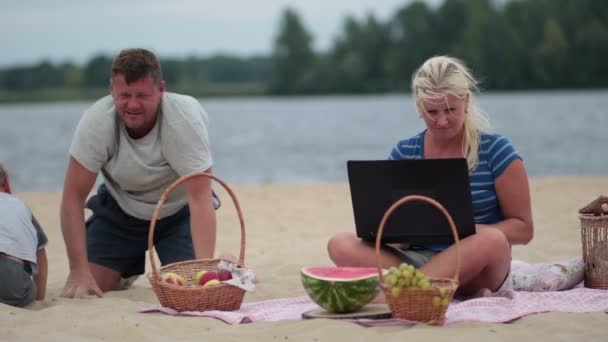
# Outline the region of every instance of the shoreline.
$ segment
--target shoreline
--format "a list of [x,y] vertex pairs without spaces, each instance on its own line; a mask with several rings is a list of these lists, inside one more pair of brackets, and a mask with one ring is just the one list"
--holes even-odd
[[[288,182],[266,183],[226,183],[233,188],[241,188],[245,189],[252,188],[270,188],[293,187],[300,187],[326,185],[332,186],[337,185],[348,185],[348,181],[304,181],[300,182]],[[604,179],[608,178],[608,174],[606,175],[559,175],[537,176],[529,176],[528,178],[531,184],[539,181],[543,182],[547,181],[554,182],[574,180],[581,180],[585,182],[592,181],[601,181]],[[56,189],[40,189],[32,190],[14,191],[14,194],[19,195],[29,196],[36,194],[61,193],[62,188]],[[96,183],[93,188],[94,192],[99,184]],[[216,183],[216,188],[222,187]]]

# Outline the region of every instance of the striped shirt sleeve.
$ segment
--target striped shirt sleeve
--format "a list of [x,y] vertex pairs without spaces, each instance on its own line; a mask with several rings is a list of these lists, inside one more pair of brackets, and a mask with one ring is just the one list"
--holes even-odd
[[394,147],[389,155],[389,160],[415,159],[422,159],[422,142],[421,133],[413,137],[399,141],[395,147]]
[[493,136],[493,138],[487,151],[489,158],[488,165],[495,178],[498,178],[515,159],[522,159],[511,143],[506,137],[497,134]]
[[397,144],[392,150],[390,154],[389,155],[389,160],[398,160],[402,159],[402,155],[400,151],[399,150],[399,144]]

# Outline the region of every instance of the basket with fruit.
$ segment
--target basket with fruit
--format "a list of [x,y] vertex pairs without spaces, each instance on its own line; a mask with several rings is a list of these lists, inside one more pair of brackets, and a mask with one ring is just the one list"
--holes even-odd
[[[376,258],[381,287],[394,318],[405,319],[405,320],[421,322],[433,325],[443,325],[448,305],[452,299],[458,287],[458,282],[460,267],[460,250],[458,234],[453,221],[446,209],[438,202],[428,197],[416,195],[409,195],[396,202],[387,210],[380,223],[376,241]],[[448,220],[454,238],[457,256],[455,269],[453,278],[431,278],[416,269],[412,265],[402,264],[398,267],[391,267],[386,275],[383,274],[380,259],[380,243],[384,227],[389,217],[399,206],[412,201],[421,201],[426,202],[438,208]]]
[[598,198],[579,210],[579,216],[581,223],[581,236],[582,242],[583,258],[585,265],[585,277],[584,284],[586,287],[600,289],[608,289],[608,196],[599,196]]
[[[232,311],[240,309],[246,289],[230,284],[233,277],[248,276],[248,271],[244,266],[245,238],[245,228],[241,210],[237,199],[233,192],[227,184],[215,176],[207,173],[202,172],[181,177],[168,187],[159,200],[153,213],[149,232],[148,249],[151,266],[151,272],[147,275],[152,287],[162,306],[172,308],[178,311],[200,311],[213,310]],[[229,260],[217,259],[202,259],[185,261],[168,264],[158,269],[155,258],[154,239],[154,232],[160,209],[169,195],[177,186],[191,178],[203,176],[215,180],[225,188],[234,203],[239,219],[241,231],[240,252],[237,264]]]

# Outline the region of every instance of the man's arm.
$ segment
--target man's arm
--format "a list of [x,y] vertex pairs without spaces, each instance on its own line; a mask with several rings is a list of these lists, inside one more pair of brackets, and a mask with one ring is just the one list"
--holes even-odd
[[84,215],[85,201],[95,182],[97,174],[90,171],[80,164],[72,157],[70,157],[65,179],[60,212],[60,217],[63,236],[69,261],[70,272],[64,288],[61,295],[64,297],[82,297],[94,293],[101,297],[102,293],[94,279],[89,269],[86,245],[86,235]]
[[[190,220],[191,232],[195,256],[198,259],[212,258],[214,254],[216,239],[216,217],[212,202],[211,179],[203,176],[190,178],[186,183],[186,188],[190,212]],[[212,169],[208,168],[205,172],[212,174]]]
[[48,263],[47,259],[46,250],[43,248],[37,251],[37,265],[38,271],[34,277],[34,281],[37,287],[37,293],[36,300],[42,300],[45,298],[46,292],[48,273]]

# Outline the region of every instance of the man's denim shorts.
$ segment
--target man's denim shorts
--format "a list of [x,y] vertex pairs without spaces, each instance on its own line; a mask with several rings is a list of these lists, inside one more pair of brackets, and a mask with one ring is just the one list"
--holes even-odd
[[[133,217],[124,212],[102,183],[98,189],[97,194],[90,198],[86,207],[92,210],[92,216],[86,221],[88,257],[89,262],[101,265],[120,272],[122,277],[125,278],[144,273],[150,222]],[[154,244],[160,260],[163,265],[180,261],[191,260],[195,259],[190,228],[190,213],[187,205],[176,213],[163,219],[157,220],[154,235]]]

